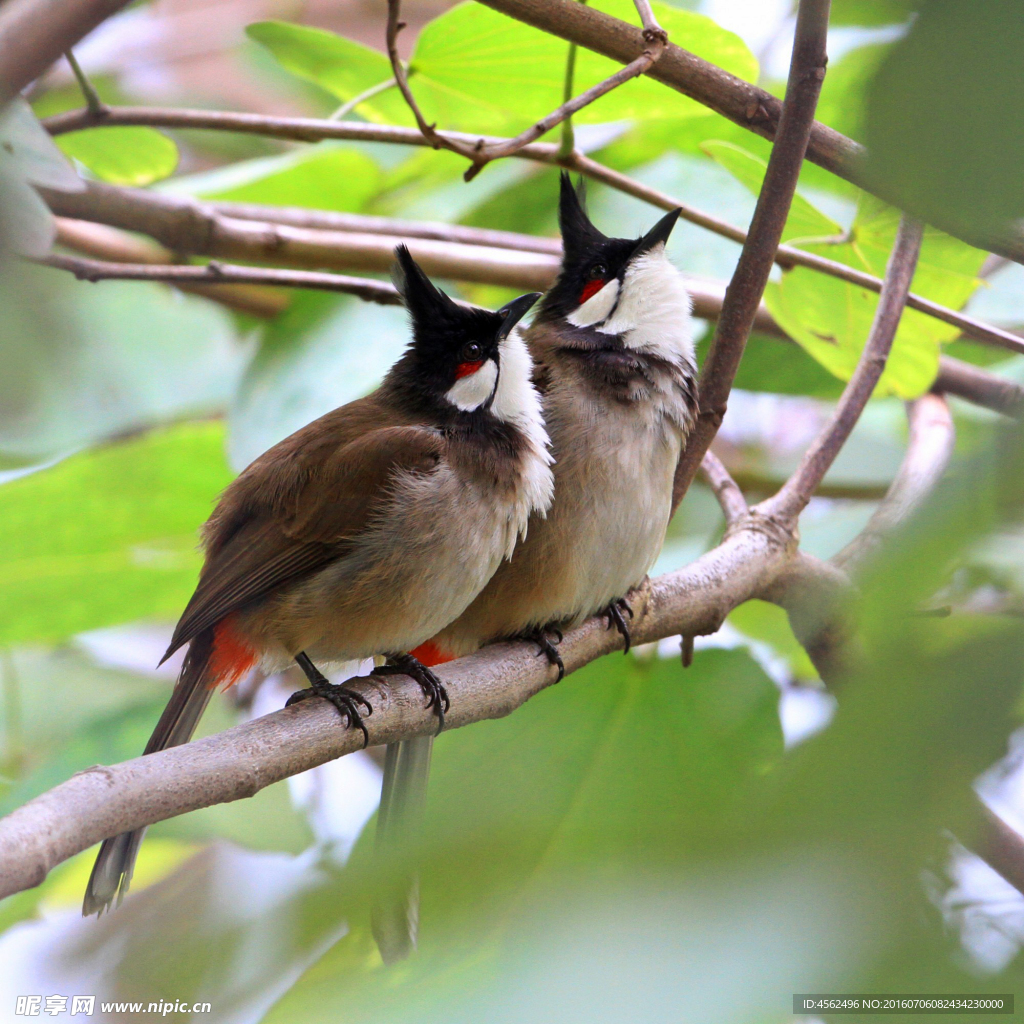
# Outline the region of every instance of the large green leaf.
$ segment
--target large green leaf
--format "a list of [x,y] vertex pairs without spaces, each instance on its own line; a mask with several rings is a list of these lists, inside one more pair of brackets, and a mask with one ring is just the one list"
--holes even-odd
[[[513,135],[562,103],[567,43],[475,3],[461,3],[424,26],[409,64],[409,81],[426,118],[445,128]],[[276,22],[265,22],[249,27],[250,35],[269,48],[284,66],[346,101],[391,77],[391,68],[383,56],[360,45],[322,31]],[[741,40],[702,15],[655,3],[655,15],[674,41],[745,80],[756,80],[757,62]],[[639,78],[613,91],[574,116],[580,124],[632,119],[647,120],[708,116],[707,108],[646,78]],[[360,104],[357,112],[371,120],[405,124],[413,120],[398,91],[391,89]],[[622,66],[581,47],[576,56],[575,90],[581,92],[617,71]],[[636,12],[630,0],[595,0],[594,7],[635,24]]]
[[[816,208],[798,192],[794,195],[782,237],[783,242],[791,243],[838,236],[842,234],[841,226]],[[758,194],[767,169],[767,162],[731,142],[713,140],[704,143],[700,148],[715,160],[753,193]]]
[[176,617],[190,596],[198,574],[197,529],[211,511],[216,497],[231,478],[223,453],[223,428],[219,423],[185,424],[70,457],[57,465],[9,482],[0,487],[0,514],[4,542],[0,549],[0,644],[37,640],[56,641],[81,631],[151,616]]
[[316,208],[348,212],[360,211],[381,186],[380,168],[369,156],[355,148],[332,142],[326,142],[279,156],[259,158],[228,165],[214,171],[176,180],[169,189],[214,199]]
[[64,134],[57,137],[56,143],[66,155],[78,161],[99,179],[116,184],[134,186],[144,186],[170,176],[177,166],[179,157],[177,146],[169,137],[149,127],[137,126],[133,127],[100,127]]
[[[765,302],[783,329],[836,377],[846,381],[852,375],[870,330],[878,300],[875,293],[813,270],[798,266],[784,273],[781,282],[770,282],[765,293]],[[806,199],[798,196],[787,224],[786,237],[801,236],[795,240],[800,247],[881,277],[884,273],[899,223],[899,212],[864,193],[853,225],[848,233],[842,234],[837,224],[816,210]],[[876,392],[912,399],[928,389],[936,377],[941,344],[958,337],[958,329],[913,310],[905,309],[889,360]],[[985,254],[935,229],[927,230],[912,288],[916,293],[958,310],[967,302],[978,283],[976,276]],[[768,163],[730,143],[707,143],[704,148],[752,192],[758,192]],[[833,235],[832,241],[813,241],[815,235]]]
[[[250,24],[246,30],[248,36],[268,49],[282,66],[292,73],[321,87],[343,102],[347,102],[369,89],[392,78],[392,71],[388,59],[380,52],[331,32],[308,26],[273,20]],[[382,100],[378,96],[374,101],[360,104],[355,111],[369,120],[384,120],[379,110]]]

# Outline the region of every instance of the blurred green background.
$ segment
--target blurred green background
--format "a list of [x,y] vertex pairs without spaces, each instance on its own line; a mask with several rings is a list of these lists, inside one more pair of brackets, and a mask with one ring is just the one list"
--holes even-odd
[[[684,671],[671,641],[597,662],[507,718],[446,734],[437,741],[423,848],[421,950],[411,962],[385,970],[369,936],[367,897],[375,882],[371,822],[380,788],[379,752],[354,755],[238,801],[152,827],[129,900],[99,922],[77,917],[92,851],[56,869],[41,887],[0,902],[0,1006],[21,994],[96,993],[101,999],[211,1001],[213,1022],[788,1022],[794,991],[1012,992],[1020,981],[1024,899],[973,854],[972,785],[1012,822],[1024,824],[1020,735],[1024,538],[1020,526],[1021,439],[988,413],[953,400],[959,446],[951,478],[863,585],[864,670],[836,700],[825,693],[780,609],[755,601],[739,607]],[[0,811],[4,814],[85,767],[137,756],[165,702],[177,666],[154,667],[198,574],[197,530],[231,476],[291,430],[371,389],[405,346],[405,314],[332,294],[294,291],[264,320],[158,284],[82,281],[9,260],[0,267]],[[835,0],[820,120],[872,146],[872,172],[886,196],[935,206],[972,229],[1020,215],[1016,75],[1005,69],[1021,17],[993,0],[961,46],[966,5],[908,0]],[[554,236],[557,177],[552,170],[508,159],[463,183],[464,161],[447,152],[343,143],[302,145],[214,133],[107,127],[59,137],[59,147],[82,175],[174,194],[443,221]],[[83,42],[77,53],[104,100],[325,116],[388,78],[381,3],[162,0],[129,8]],[[716,450],[757,497],[785,478],[827,416],[862,348],[877,297],[843,282],[798,269],[774,274],[765,301],[796,343],[752,337]],[[405,44],[423,110],[443,127],[500,134],[517,132],[559,103],[567,46],[475,3],[407,2]],[[610,94],[576,118],[576,142],[603,162],[742,227],[749,223],[769,144],[646,78]],[[1024,359],[957,340],[957,329],[908,312],[878,393],[826,481],[843,498],[816,497],[800,522],[803,549],[828,558],[861,530],[899,465],[907,442],[903,402],[929,389],[944,351],[1024,381]],[[653,7],[675,42],[781,96],[794,24],[789,0],[696,0]],[[899,214],[821,169],[806,166],[784,240],[881,275]],[[913,290],[1011,329],[1024,325],[1024,271],[930,228]],[[717,543],[724,525],[713,495],[696,484],[671,525],[656,573],[677,569]],[[684,273],[725,282],[740,251],[735,244],[681,222],[669,252]],[[215,699],[201,733],[280,707],[297,682],[271,677]],[[590,214],[606,234],[636,235],[658,215],[637,200],[591,185]],[[81,105],[75,79],[59,65],[28,96],[39,117]],[[359,103],[349,117],[383,123],[412,123],[394,89]],[[455,294],[492,306],[512,294],[498,288],[444,283]],[[580,51],[578,89],[610,73],[612,63]],[[24,189],[0,163],[0,191],[9,207]],[[630,0],[593,0],[593,6],[635,21]],[[950,618],[923,618],[913,610],[936,601],[957,607]],[[31,230],[46,230],[30,199],[16,209]],[[1006,101],[992,116],[989,90],[962,88],[981,79]],[[933,98],[930,120],[913,105]]]

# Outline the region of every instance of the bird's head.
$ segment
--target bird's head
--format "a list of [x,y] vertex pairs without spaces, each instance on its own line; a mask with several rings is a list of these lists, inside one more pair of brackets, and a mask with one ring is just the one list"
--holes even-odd
[[584,208],[582,190],[574,187],[568,174],[561,173],[559,215],[564,254],[559,278],[543,300],[542,315],[547,322],[564,321],[576,328],[591,328],[597,333],[617,336],[626,348],[648,351],[670,345],[692,360],[689,320],[691,303],[681,276],[666,257],[666,243],[681,212],[679,208],[668,213],[639,240],[607,237],[593,225]]
[[414,339],[402,363],[421,395],[468,413],[481,411],[502,420],[516,421],[532,411],[538,400],[531,382],[532,362],[517,325],[541,295],[535,292],[520,296],[495,312],[458,303],[431,282],[403,244],[397,247],[393,278],[410,314]]

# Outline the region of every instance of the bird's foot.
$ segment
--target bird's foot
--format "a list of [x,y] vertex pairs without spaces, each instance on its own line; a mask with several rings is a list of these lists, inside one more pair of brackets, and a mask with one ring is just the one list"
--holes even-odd
[[[538,656],[545,655],[550,664],[558,668],[558,674],[556,682],[560,682],[564,678],[565,670],[563,660],[556,645],[562,642],[564,633],[556,626],[550,625],[545,627],[536,627],[522,635],[522,639],[538,644],[539,649]],[[553,643],[547,634],[552,634],[555,638]]]
[[360,694],[347,688],[342,684],[333,684],[318,670],[304,653],[300,653],[295,659],[310,681],[310,687],[293,693],[286,702],[287,707],[313,696],[319,696],[330,702],[347,721],[349,727],[358,729],[362,732],[364,740],[364,749],[368,744],[368,734],[358,705],[364,706],[367,717],[372,713],[372,708],[368,701]]
[[389,663],[375,668],[371,674],[379,676],[396,675],[400,674],[407,675],[417,681],[427,696],[427,709],[434,708],[439,720],[438,733],[444,729],[445,714],[451,706],[446,689],[434,672],[411,654],[402,654],[389,657]]
[[623,612],[632,620],[634,613],[627,599],[623,597],[615,600],[609,604],[603,613],[608,619],[607,629],[616,628],[624,640],[624,653],[628,653],[631,647],[632,641],[630,630]]

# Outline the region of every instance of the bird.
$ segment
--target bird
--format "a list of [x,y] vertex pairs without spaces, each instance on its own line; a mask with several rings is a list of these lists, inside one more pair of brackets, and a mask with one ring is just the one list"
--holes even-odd
[[[690,298],[681,275],[666,257],[666,244],[681,210],[672,210],[639,239],[609,238],[597,229],[586,213],[583,190],[564,172],[560,179],[559,215],[564,255],[557,280],[544,297],[526,335],[554,456],[554,500],[544,519],[532,522],[525,538],[469,606],[418,650],[418,657],[436,667],[497,640],[530,639],[565,674],[554,640],[592,615],[602,611],[630,645],[628,592],[642,583],[659,554],[671,514],[674,472],[697,412],[697,385]],[[389,857],[393,837],[411,835],[423,813],[432,737],[421,737],[388,746],[376,843],[382,857]],[[418,922],[415,887],[412,883],[395,899],[394,887],[382,891],[373,909],[372,927],[385,962],[401,960],[415,947]]]
[[[521,295],[496,312],[462,305],[434,286],[403,245],[398,246],[393,276],[411,320],[412,340],[376,391],[315,420],[259,456],[227,487],[202,531],[205,558],[196,590],[177,625],[164,658],[189,645],[175,689],[145,749],[146,754],[189,741],[215,687],[233,683],[257,666],[270,673],[298,663],[311,685],[292,696],[289,703],[316,695],[333,703],[348,725],[369,737],[362,717],[373,710],[352,688],[327,681],[322,666],[380,655],[389,658],[374,674],[409,673],[421,684],[442,728],[448,697],[436,676],[408,653],[462,612],[517,543],[534,514],[543,516],[553,497],[552,459],[528,350],[517,325],[541,294]],[[84,897],[83,914],[101,913],[127,892],[144,829],[106,839],[99,852]]]

